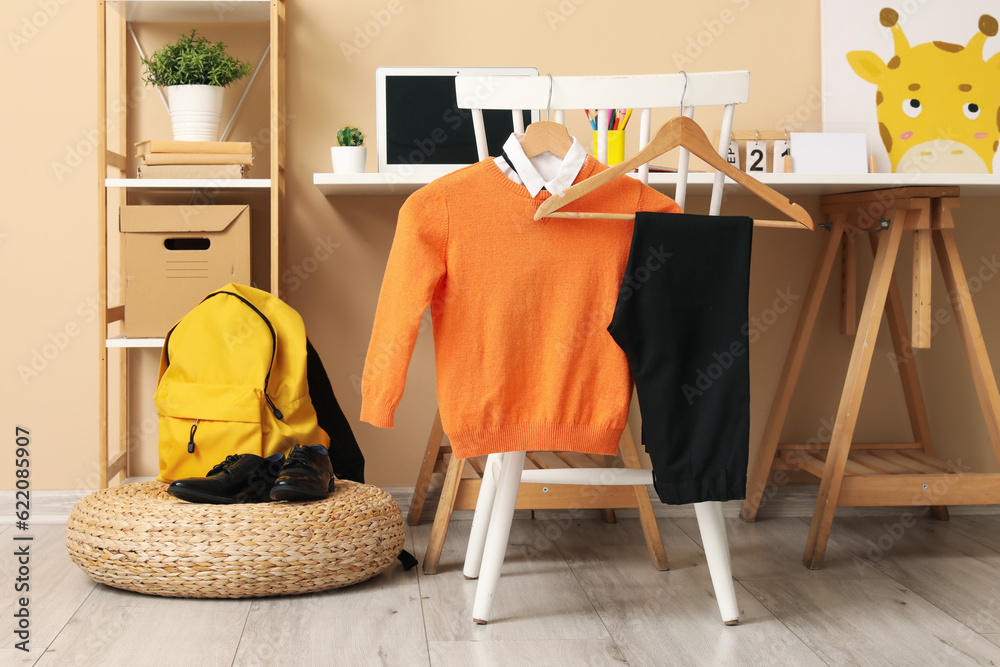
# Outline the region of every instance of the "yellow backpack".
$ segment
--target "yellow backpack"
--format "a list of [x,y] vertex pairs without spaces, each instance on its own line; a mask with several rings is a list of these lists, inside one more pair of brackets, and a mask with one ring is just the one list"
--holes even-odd
[[307,353],[315,355],[308,342],[302,318],[294,309],[269,293],[244,285],[230,284],[208,296],[178,322],[167,335],[161,355],[155,402],[158,411],[160,481],[167,482],[186,477],[203,476],[229,454],[254,454],[265,457],[290,450],[295,444],[330,446],[330,436],[320,427],[310,394],[307,369]]

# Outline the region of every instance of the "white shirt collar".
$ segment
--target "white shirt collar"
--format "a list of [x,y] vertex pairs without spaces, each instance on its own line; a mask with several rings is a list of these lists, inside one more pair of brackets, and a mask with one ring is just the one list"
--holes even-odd
[[561,158],[548,151],[530,159],[526,157],[520,144],[523,134],[512,133],[505,143],[503,149],[515,167],[513,171],[502,157],[496,159],[496,163],[503,173],[513,181],[524,185],[533,198],[545,187],[553,196],[561,194],[573,183],[586,161],[587,153],[575,138],[565,157]]

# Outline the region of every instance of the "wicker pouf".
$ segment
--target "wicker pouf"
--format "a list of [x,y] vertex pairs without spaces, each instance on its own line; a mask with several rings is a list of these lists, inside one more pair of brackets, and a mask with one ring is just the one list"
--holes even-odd
[[167,485],[159,482],[129,484],[89,494],[74,506],[67,525],[66,542],[72,560],[97,582],[132,591],[159,596],[211,598],[241,598],[310,593],[349,585],[369,579],[391,565],[402,550],[404,539],[403,517],[395,500],[386,492],[373,486],[338,480],[336,490],[325,500],[302,503],[267,503],[230,505],[192,504],[166,494]]

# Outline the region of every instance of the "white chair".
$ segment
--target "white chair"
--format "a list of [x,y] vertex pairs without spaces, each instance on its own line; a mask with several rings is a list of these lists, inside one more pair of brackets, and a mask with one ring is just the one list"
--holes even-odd
[[[564,110],[628,108],[639,110],[640,148],[650,142],[652,109],[677,107],[680,113],[693,119],[695,106],[723,106],[720,153],[724,153],[732,127],[735,104],[748,100],[749,72],[743,71],[710,73],[600,77],[492,77],[456,76],[457,105],[472,110],[480,160],[488,157],[482,110],[487,109],[512,110],[515,131],[524,132],[521,110],[548,109],[557,123],[564,123]],[[647,485],[653,482],[651,470],[619,468],[586,468],[523,470],[525,451],[489,455],[475,511],[463,573],[469,579],[478,579],[473,612],[474,622],[484,624],[489,620],[504,558],[520,483],[615,485]],[[739,614],[721,505],[718,501],[694,504],[710,573],[724,624],[737,625]],[[683,208],[686,197],[689,154],[682,148],[678,163],[679,179],[674,198]],[[724,176],[718,172],[712,192],[710,215],[720,214]],[[607,162],[607,127],[598,128],[598,160]],[[648,182],[648,164],[638,172],[643,182]]]

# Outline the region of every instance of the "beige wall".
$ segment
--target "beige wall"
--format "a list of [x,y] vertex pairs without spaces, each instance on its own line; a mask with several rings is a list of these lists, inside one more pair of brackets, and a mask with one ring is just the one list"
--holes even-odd
[[[730,0],[693,2],[638,0],[629,4],[580,0],[490,3],[423,1],[329,3],[322,0],[288,0],[288,191],[286,264],[302,266],[320,244],[336,244],[335,252],[304,280],[288,280],[283,287],[289,303],[300,311],[368,460],[369,481],[386,486],[412,486],[435,409],[431,336],[419,339],[394,431],[359,423],[359,378],[400,197],[325,197],[311,184],[313,171],[330,171],[329,150],[336,128],[348,122],[374,132],[374,73],[379,65],[530,65],[544,72],[570,75],[749,69],[752,74],[751,101],[738,110],[736,128],[775,129],[791,112],[810,130],[819,124],[819,15],[818,2]],[[96,120],[96,5],[86,0],[14,0],[0,5],[5,41],[0,48],[4,80],[16,101],[2,106],[9,158],[2,163],[6,205],[0,216],[0,262],[11,299],[4,322],[2,403],[8,445],[13,445],[15,424],[31,429],[34,489],[71,489],[96,487],[98,334],[93,317],[96,296],[96,163],[92,140]],[[753,385],[752,446],[757,444],[820,236],[763,229],[755,237],[750,314],[772,320],[768,310],[780,293],[793,295],[794,307],[763,329],[751,355]],[[953,322],[934,337],[934,350],[918,356],[940,454],[981,470],[996,470]],[[836,302],[832,293],[826,299],[786,435],[800,441],[817,435],[834,412],[851,342],[836,333]],[[878,346],[858,432],[862,439],[897,440],[907,434],[900,393],[884,341]],[[156,351],[132,353],[132,475],[155,475],[155,416],[151,400],[155,382]],[[991,201],[969,199],[959,213],[958,239],[972,273],[1000,242],[1000,232],[991,226]],[[161,103],[132,77],[136,98],[132,139],[168,130]],[[1000,347],[1000,282],[986,282],[976,296],[990,348]],[[244,33],[231,26],[204,26],[205,34],[231,43],[240,57],[257,59],[265,43],[259,28]],[[259,139],[265,89],[253,90],[232,139]],[[152,49],[184,26],[141,27],[143,45]],[[13,453],[0,458],[0,489],[13,487]],[[355,38],[374,17],[391,18],[366,42]],[[725,211],[751,213],[761,210],[747,198],[732,198]],[[35,361],[39,373],[23,380],[18,371]],[[943,306],[944,289],[938,279],[935,308]],[[258,150],[258,164],[265,164],[266,140]],[[78,162],[58,174],[52,165]],[[691,210],[705,209],[707,203],[695,198]],[[816,198],[801,200],[815,212]],[[368,168],[375,170],[372,143]],[[260,205],[254,215],[266,224]]]

